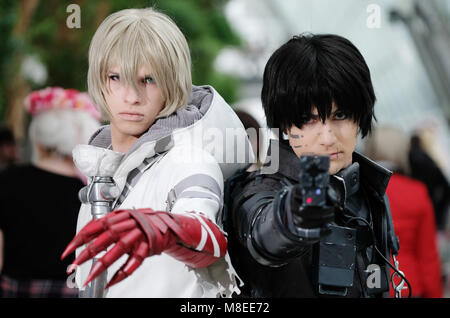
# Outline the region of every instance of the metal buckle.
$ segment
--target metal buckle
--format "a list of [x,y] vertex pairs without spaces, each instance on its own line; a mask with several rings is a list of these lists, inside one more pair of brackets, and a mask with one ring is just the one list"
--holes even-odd
[[[394,254],[393,257],[395,269],[399,272],[394,272],[391,278],[391,280],[392,286],[395,292],[395,298],[402,298],[402,296],[401,294],[403,289],[408,289],[408,286],[403,286],[405,285],[405,281],[402,276],[399,275],[399,273],[404,276],[404,274],[403,272],[399,270],[399,263]],[[395,277],[399,277],[401,279],[399,283],[397,284],[396,285],[394,279]]]

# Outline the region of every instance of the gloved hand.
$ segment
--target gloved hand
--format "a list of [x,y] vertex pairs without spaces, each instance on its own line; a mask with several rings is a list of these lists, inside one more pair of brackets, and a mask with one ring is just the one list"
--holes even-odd
[[79,255],[73,263],[73,267],[93,258],[100,252],[107,249],[110,245],[114,245],[106,254],[95,263],[84,285],[88,284],[124,254],[128,254],[129,258],[117,272],[106,287],[110,287],[133,273],[141,264],[146,257],[166,253],[194,268],[206,267],[225,255],[227,248],[227,242],[221,230],[210,220],[199,213],[189,212],[182,214],[174,214],[163,211],[154,211],[150,209],[136,209],[132,210],[119,210],[109,213],[104,217],[90,222],[78,233],[63,253],[62,258],[73,252],[77,248],[85,244],[90,243]]
[[330,187],[327,187],[324,205],[315,205],[314,202],[303,202],[308,200],[304,200],[302,192],[303,190],[300,185],[294,185],[289,189],[285,204],[286,214],[286,221],[291,224],[286,224],[290,230],[292,234],[296,235],[301,241],[312,244],[319,241],[323,237],[331,233],[327,225],[334,220],[335,214],[335,209],[339,201],[338,195],[334,189]]

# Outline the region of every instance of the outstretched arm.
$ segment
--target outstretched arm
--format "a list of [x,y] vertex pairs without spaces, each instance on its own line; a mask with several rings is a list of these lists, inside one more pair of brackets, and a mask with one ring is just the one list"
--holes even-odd
[[78,233],[63,253],[62,258],[73,252],[77,248],[85,244],[90,243],[73,262],[73,266],[82,264],[110,246],[114,245],[105,255],[96,262],[90,272],[85,285],[94,279],[124,254],[129,254],[127,261],[115,274],[107,286],[108,287],[121,281],[133,273],[141,264],[146,257],[160,254],[164,252],[194,268],[206,267],[225,255],[227,246],[226,240],[220,229],[206,217],[196,212],[188,212],[181,214],[175,214],[164,211],[154,211],[150,209],[139,209],[135,210],[120,210],[112,212],[100,219],[91,221]]
[[242,201],[238,202],[234,207],[232,215],[234,229],[240,243],[246,247],[251,255],[258,263],[268,266],[280,266],[299,256],[314,243],[320,240],[320,237],[327,234],[327,230],[324,226],[333,220],[334,214],[332,207],[319,209],[302,206],[301,200],[296,193],[300,191],[298,186],[283,187],[280,191],[260,191]]
[[[80,212],[78,234],[69,245],[63,257],[77,249],[77,257],[73,266],[82,264],[104,250],[111,248],[91,271],[86,279],[89,282],[123,255],[128,254],[128,259],[109,283],[108,287],[133,273],[146,257],[166,253],[192,267],[205,267],[226,254],[227,243],[223,233],[214,221],[223,203],[223,180],[221,171],[217,163],[211,159],[206,163],[198,161],[178,163],[182,155],[186,155],[186,148],[174,148],[156,165],[143,176],[134,190],[136,194],[130,202],[124,201],[121,210],[110,212],[107,216],[96,221],[87,221],[86,209]],[[90,242],[85,250],[77,248]]]

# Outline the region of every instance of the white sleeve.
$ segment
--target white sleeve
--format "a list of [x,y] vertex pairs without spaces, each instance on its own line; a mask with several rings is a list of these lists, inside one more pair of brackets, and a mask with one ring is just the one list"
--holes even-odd
[[168,155],[167,162],[170,163],[169,184],[167,196],[168,204],[168,210],[173,213],[178,213],[193,212],[202,213],[215,223],[216,217],[223,205],[223,178],[222,173],[218,164],[213,157],[201,149],[180,147],[172,151]]

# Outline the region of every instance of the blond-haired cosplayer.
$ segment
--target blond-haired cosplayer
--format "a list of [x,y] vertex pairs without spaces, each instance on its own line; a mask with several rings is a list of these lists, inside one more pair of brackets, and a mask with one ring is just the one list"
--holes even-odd
[[151,9],[140,10],[136,9],[127,9],[112,14],[104,20],[92,39],[89,54],[89,64],[88,79],[89,93],[104,115],[109,113],[104,93],[109,91],[108,81],[112,67],[118,67],[121,71],[121,78],[136,91],[140,90],[135,78],[139,71],[139,67],[146,66],[151,70],[152,79],[156,82],[165,102],[164,109],[158,114],[157,118],[168,116],[187,104],[192,87],[190,53],[186,39],[179,29],[169,17]]
[[[63,257],[77,249],[77,257],[71,269],[76,269],[77,286],[81,288],[106,271],[108,284],[104,297],[207,297],[230,296],[237,288],[235,275],[227,253],[227,242],[217,218],[223,206],[223,181],[252,160],[250,152],[244,160],[225,161],[223,154],[242,145],[247,149],[251,149],[242,124],[229,106],[211,86],[192,86],[189,48],[185,37],[169,17],[151,8],[122,10],[107,17],[97,30],[90,44],[88,82],[89,93],[109,124],[102,127],[92,136],[89,145],[78,146],[73,153],[75,164],[91,181],[100,176],[112,178],[118,193],[111,205],[112,212],[101,218],[92,218],[90,203],[82,204],[78,218],[77,235],[63,253]],[[224,135],[232,127],[234,145],[212,136]],[[108,248],[94,265],[87,261]]]

